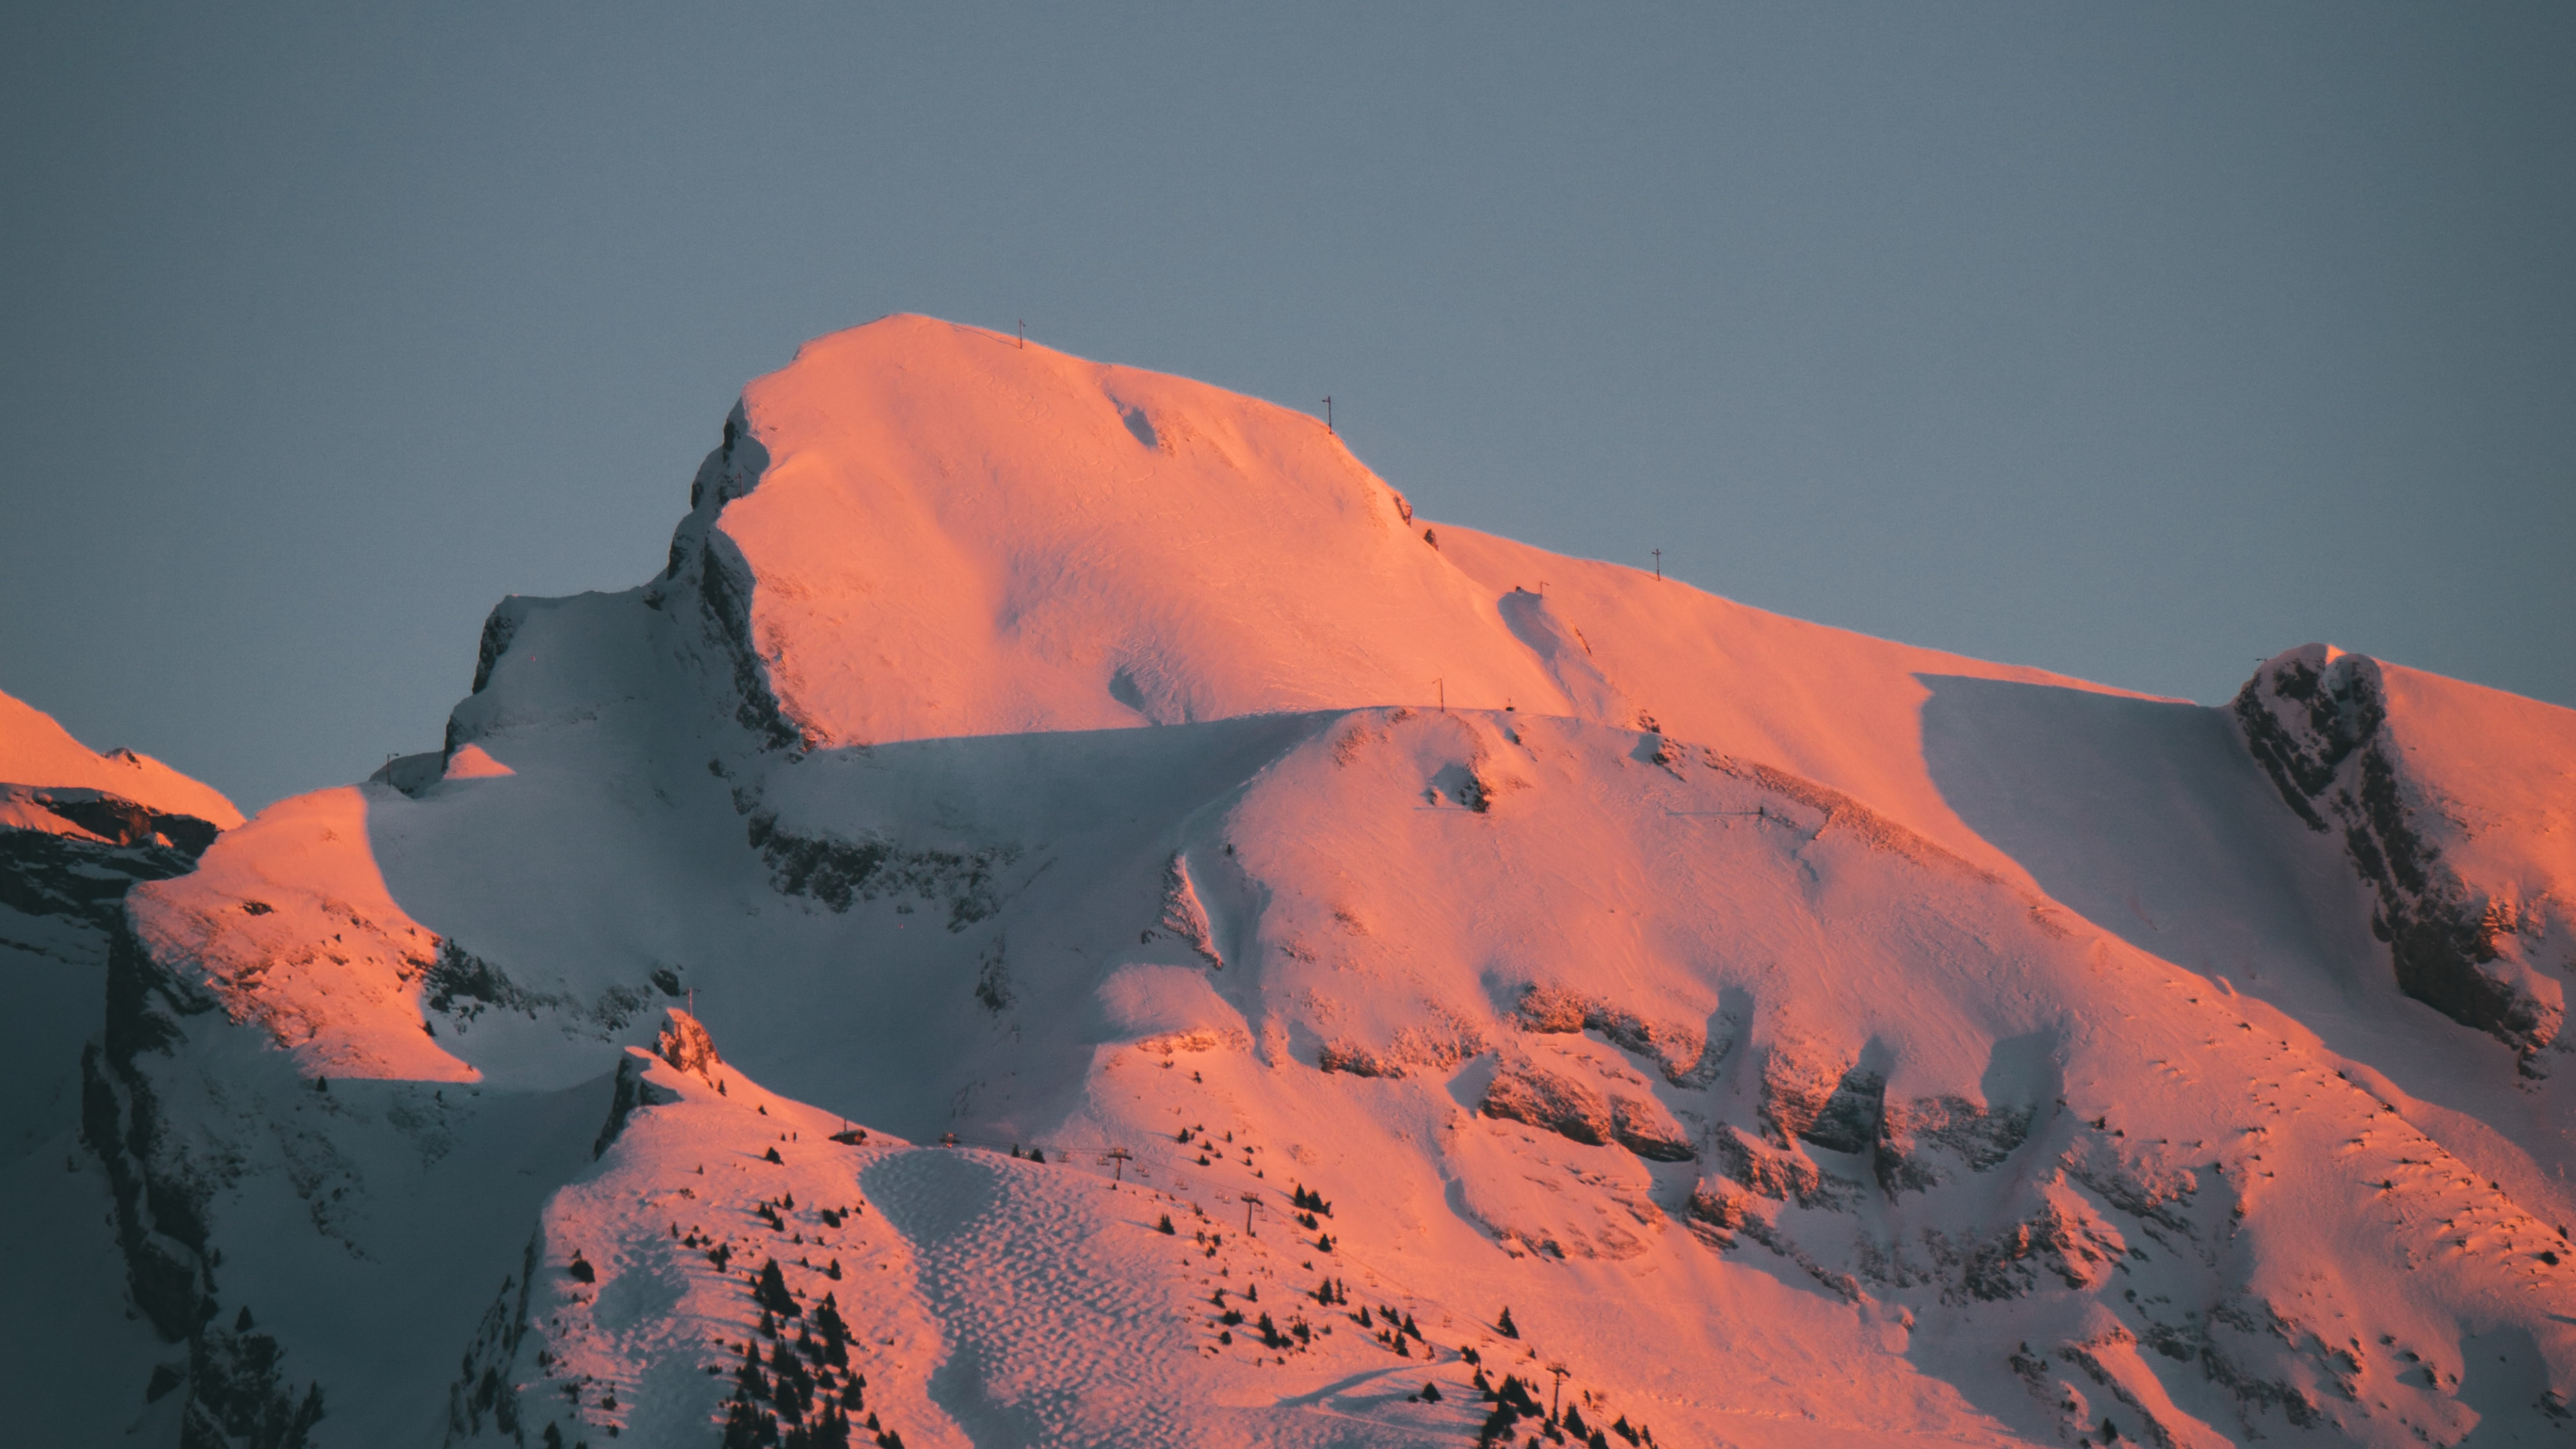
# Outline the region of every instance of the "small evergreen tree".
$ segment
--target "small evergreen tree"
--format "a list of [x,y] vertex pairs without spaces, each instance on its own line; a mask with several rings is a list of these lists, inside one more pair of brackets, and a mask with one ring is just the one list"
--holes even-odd
[[1498,1332],[1506,1338],[1517,1339],[1521,1336],[1513,1319],[1510,1309],[1506,1306],[1501,1311],[1496,1326]]
[[783,1281],[783,1275],[775,1258],[771,1258],[765,1264],[756,1281],[754,1296],[767,1312],[775,1313],[780,1319],[801,1317],[801,1309],[797,1306]]

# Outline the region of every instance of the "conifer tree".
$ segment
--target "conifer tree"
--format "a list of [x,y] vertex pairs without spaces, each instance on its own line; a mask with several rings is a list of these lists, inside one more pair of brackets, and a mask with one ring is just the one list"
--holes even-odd
[[1506,1306],[1501,1311],[1496,1326],[1499,1333],[1506,1338],[1517,1339],[1521,1336],[1513,1319],[1510,1309]]
[[765,1264],[758,1277],[754,1292],[755,1299],[768,1311],[782,1318],[796,1318],[801,1316],[801,1311],[783,1281],[783,1275],[775,1258],[770,1258]]

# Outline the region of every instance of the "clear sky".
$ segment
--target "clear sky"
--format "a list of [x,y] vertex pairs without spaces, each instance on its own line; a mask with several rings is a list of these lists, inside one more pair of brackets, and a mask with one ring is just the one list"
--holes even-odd
[[99,6],[28,2],[0,21],[0,414],[8,428],[0,683],[92,744],[141,747],[257,806],[431,746],[470,678],[481,617],[500,596],[628,587],[653,573],[734,394],[810,336],[895,311],[927,312],[1312,408],[1328,392],[1351,446],[1431,517],[1667,572],[1742,601],[1869,632],[2207,702],[2226,698],[2260,657],[2313,638],[2568,705],[2576,688],[2576,6],[2487,4],[1039,6]]

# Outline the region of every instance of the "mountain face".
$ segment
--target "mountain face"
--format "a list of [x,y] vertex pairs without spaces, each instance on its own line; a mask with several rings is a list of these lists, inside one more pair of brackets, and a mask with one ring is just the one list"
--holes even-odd
[[12,1385],[65,1443],[661,1445],[2232,1443],[2556,1443],[2576,1427],[2563,985],[2576,960],[2568,902],[2576,714],[2313,645],[2270,660],[2227,709],[2152,699],[1787,620],[1652,577],[1422,520],[1315,420],[1194,384],[905,316],[823,339],[747,392],[697,476],[665,566],[639,589],[497,607],[442,750],[197,835],[136,794],[116,814],[77,761],[11,790],[11,832],[107,853],[13,874],[6,921],[79,920],[87,1015],[14,1053],[78,1082],[81,1115],[12,1167],[11,1208],[67,1245],[47,1285],[98,1321],[45,1383]]
[[0,1331],[13,1429],[37,1442],[94,1443],[108,1418],[133,1421],[149,1386],[164,1400],[176,1378],[153,1379],[154,1368],[186,1356],[160,1341],[129,1307],[128,1272],[115,1234],[103,1224],[112,1196],[100,1159],[81,1150],[84,1074],[94,1068],[97,1038],[124,929],[123,899],[135,884],[183,875],[239,812],[217,792],[131,750],[93,754],[40,711],[0,694],[0,966],[9,987],[8,1050],[0,1055],[0,1236],[16,1247],[0,1261],[0,1299],[13,1307]]

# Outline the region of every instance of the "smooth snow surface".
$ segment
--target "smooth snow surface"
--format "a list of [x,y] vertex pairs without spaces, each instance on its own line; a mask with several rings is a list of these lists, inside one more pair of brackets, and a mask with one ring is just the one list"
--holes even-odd
[[443,751],[262,812],[179,877],[136,886],[89,1077],[130,1290],[189,1373],[150,1419],[137,1382],[100,1385],[125,1425],[317,1444],[711,1445],[780,1436],[929,1446],[1471,1444],[1488,1424],[1546,1442],[1561,1367],[1564,1434],[1661,1445],[2562,1442],[2576,1389],[2576,1281],[2562,1039],[2576,715],[2318,647],[2284,653],[2225,710],[2138,696],[1783,619],[1650,576],[1420,520],[1313,419],[1199,385],[905,316],[820,340],[744,395],[655,579],[631,592],[501,604]]

